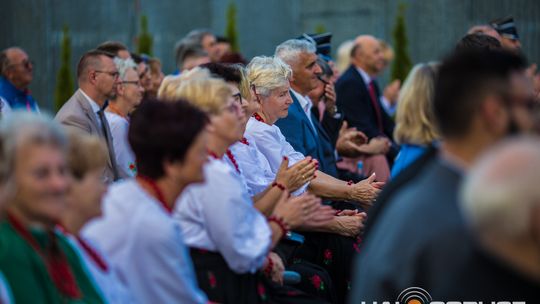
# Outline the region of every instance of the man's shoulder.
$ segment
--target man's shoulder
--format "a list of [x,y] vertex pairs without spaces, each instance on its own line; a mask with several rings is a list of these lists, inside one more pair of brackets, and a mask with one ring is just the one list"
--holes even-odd
[[83,98],[79,92],[78,91],[68,99],[60,109],[57,113],[56,117],[65,117],[73,115],[80,116],[84,115],[84,110],[81,103],[85,101],[80,99]]

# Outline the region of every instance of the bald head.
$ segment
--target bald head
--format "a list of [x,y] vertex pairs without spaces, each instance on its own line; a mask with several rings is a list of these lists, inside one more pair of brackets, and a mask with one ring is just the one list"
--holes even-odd
[[[478,162],[472,167],[469,176],[466,180],[462,189],[462,202],[463,210],[471,225],[480,234],[498,235],[502,238],[518,238],[527,237],[533,227],[540,227],[539,222],[533,223],[532,220],[540,221],[540,189],[537,185],[540,175],[540,139],[531,137],[523,137],[507,140],[496,146],[480,158]],[[536,219],[532,216],[536,211]],[[536,231],[538,236],[540,231]]]
[[385,65],[384,53],[382,50],[380,43],[378,39],[372,36],[368,35],[360,35],[355,39],[353,48],[351,51],[351,61],[355,66],[360,68],[370,75],[371,77],[375,77],[381,72]]
[[17,88],[22,90],[27,88],[31,82],[33,78],[33,66],[29,59],[29,57],[26,52],[22,49],[18,47],[11,47],[4,50],[0,53],[0,74],[13,84]]

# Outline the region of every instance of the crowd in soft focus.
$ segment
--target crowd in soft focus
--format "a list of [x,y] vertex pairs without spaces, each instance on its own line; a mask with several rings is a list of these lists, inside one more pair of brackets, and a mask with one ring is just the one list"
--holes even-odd
[[511,17],[472,27],[441,60],[416,64],[403,82],[392,79],[382,86],[378,78],[395,59],[391,45],[375,37],[363,34],[340,45],[332,59],[331,34],[303,35],[278,44],[272,56],[257,56],[248,60],[232,49],[229,40],[202,29],[193,30],[175,44],[176,73],[165,77],[159,59],[131,52],[121,41],[106,41],[83,54],[76,68],[78,88],[53,117],[40,110],[39,103],[28,89],[33,77],[33,64],[25,50],[14,46],[0,52],[0,303],[366,303],[377,302],[424,303],[428,300],[513,301],[538,302],[540,286],[540,192],[536,184],[540,176],[540,75],[523,54],[517,29]]

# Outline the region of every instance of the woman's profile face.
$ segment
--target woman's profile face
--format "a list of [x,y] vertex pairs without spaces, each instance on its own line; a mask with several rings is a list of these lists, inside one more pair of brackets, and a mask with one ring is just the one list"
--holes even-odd
[[86,173],[80,180],[74,179],[70,191],[71,197],[70,204],[76,204],[75,209],[88,220],[99,216],[102,214],[101,201],[107,189],[107,185],[103,179],[103,172],[105,168],[102,167],[96,168]]
[[262,101],[261,103],[263,112],[267,116],[269,120],[274,122],[280,118],[284,118],[288,115],[288,111],[289,107],[293,102],[289,91],[290,87],[288,83],[287,84],[272,90],[269,96],[261,96]]

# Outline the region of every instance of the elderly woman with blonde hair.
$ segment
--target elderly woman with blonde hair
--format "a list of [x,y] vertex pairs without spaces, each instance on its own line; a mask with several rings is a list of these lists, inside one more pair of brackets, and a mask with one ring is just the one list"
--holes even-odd
[[427,64],[419,64],[415,66],[408,76],[400,93],[396,117],[396,127],[394,131],[394,137],[397,143],[401,144],[401,149],[397,157],[391,172],[392,177],[398,176],[398,174],[426,151],[428,147],[436,143],[439,138],[439,134],[436,128],[433,110],[434,83],[437,71],[437,63],[429,63]]

